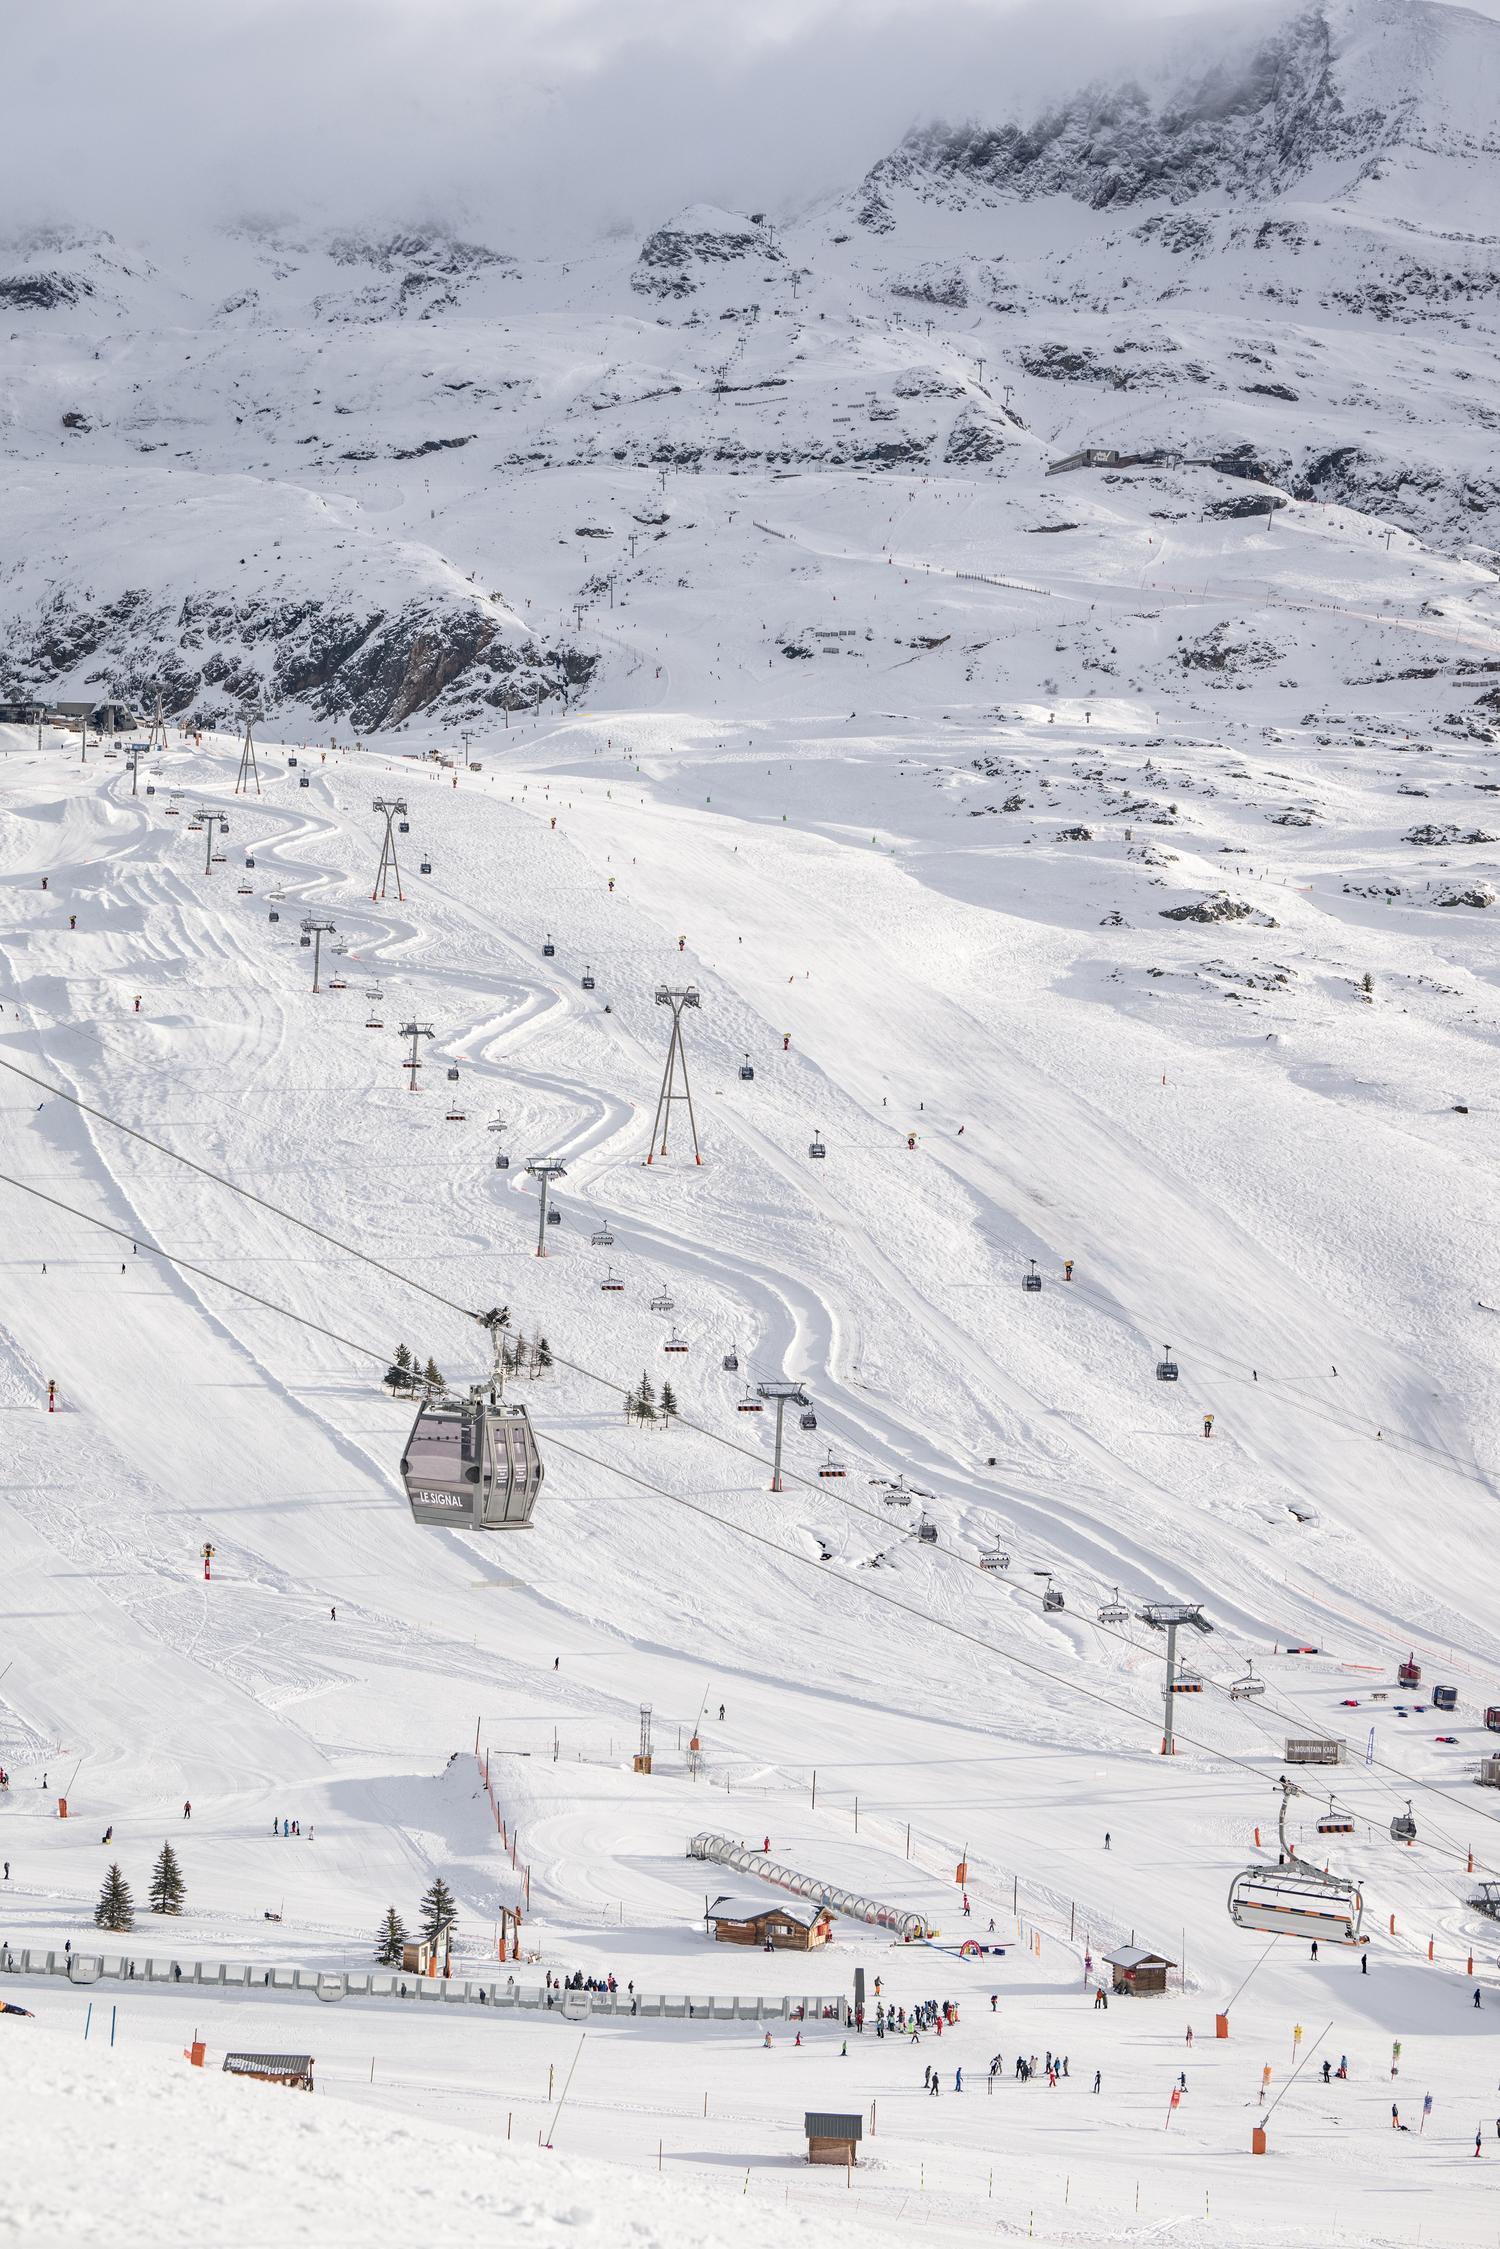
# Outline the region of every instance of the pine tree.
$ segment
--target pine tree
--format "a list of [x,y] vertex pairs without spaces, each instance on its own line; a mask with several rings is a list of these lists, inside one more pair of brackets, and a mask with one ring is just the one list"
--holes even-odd
[[643,1371],[637,1398],[639,1418],[644,1422],[656,1420],[655,1391],[647,1373]]
[[675,1394],[669,1382],[664,1382],[660,1398],[660,1412],[662,1420],[669,1425],[679,1410]]
[[377,1932],[376,1945],[376,1958],[382,1965],[400,1966],[404,1947],[408,1940],[408,1932],[395,1907],[391,1904],[388,1908],[382,1924]]
[[405,1344],[397,1344],[392,1363],[383,1379],[394,1394],[410,1390],[413,1378],[412,1354]]
[[176,1855],[170,1843],[164,1842],[152,1873],[148,1896],[150,1911],[172,1916],[180,1913],[186,1894],[186,1887]]
[[112,1863],[107,1872],[93,1918],[97,1926],[116,1932],[130,1930],[134,1925],[134,1911],[132,1895],[117,1863]]
[[429,1940],[434,1939],[445,1924],[456,1923],[456,1903],[446,1885],[440,1877],[436,1877],[420,1902],[422,1935]]
[[434,1359],[429,1355],[423,1373],[423,1381],[431,1390],[440,1391],[444,1388],[444,1379]]
[[539,1372],[544,1372],[550,1369],[554,1362],[548,1341],[545,1336],[539,1336],[536,1348],[536,1364]]

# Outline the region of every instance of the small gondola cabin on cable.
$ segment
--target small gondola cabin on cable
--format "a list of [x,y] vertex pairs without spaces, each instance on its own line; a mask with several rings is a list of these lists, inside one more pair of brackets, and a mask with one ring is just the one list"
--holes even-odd
[[823,1905],[796,1899],[769,1903],[744,1897],[720,1896],[707,1908],[706,1917],[716,1942],[775,1949],[813,1950],[831,1941],[834,1915]]
[[1168,1970],[1177,1963],[1131,1944],[1104,1956],[1106,1965],[1111,1969],[1113,1994],[1136,1996],[1160,1994],[1166,1992]]

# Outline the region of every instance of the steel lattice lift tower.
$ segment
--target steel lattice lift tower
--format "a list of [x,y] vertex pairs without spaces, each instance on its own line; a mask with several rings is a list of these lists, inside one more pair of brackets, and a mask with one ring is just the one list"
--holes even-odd
[[374,811],[385,816],[385,829],[379,865],[372,893],[372,901],[383,901],[387,894],[387,881],[392,874],[396,882],[398,902],[404,900],[395,837],[397,820],[406,821],[407,805],[404,799],[386,800],[376,798],[371,806]]
[[163,712],[161,692],[158,688],[154,693],[154,708],[148,740],[148,754],[154,755],[160,751],[164,752],[167,746],[167,732]]
[[648,1165],[667,1153],[672,1103],[685,1102],[693,1142],[695,1163],[701,1164],[701,1153],[697,1134],[682,1031],[683,1009],[700,1007],[700,996],[696,987],[670,988],[663,985],[656,990],[654,1003],[672,1010],[672,1025],[666,1062],[647,1161]]
[[261,794],[256,753],[253,737],[253,723],[251,715],[247,711],[244,736],[234,794],[248,794],[252,783],[257,797]]

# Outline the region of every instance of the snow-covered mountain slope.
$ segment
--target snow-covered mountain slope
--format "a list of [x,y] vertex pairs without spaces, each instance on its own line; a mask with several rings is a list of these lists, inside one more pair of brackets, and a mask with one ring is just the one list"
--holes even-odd
[[[316,2053],[319,2095],[266,2125],[266,2165],[318,2164],[313,2231],[385,2119],[321,2120],[325,2095],[463,2132],[438,2153],[399,2137],[376,2170],[433,2164],[433,2237],[501,2139],[701,2185],[708,2241],[788,2226],[1100,2244],[1189,2232],[1204,2249],[1299,2249],[1423,2238],[1488,2249],[1497,1953],[1476,1886],[1500,1879],[1500,1796],[1479,1783],[1500,1699],[1500,1595],[1490,1566],[1500,1434],[1500,1300],[1489,1274],[1500,1092],[1500,583],[1486,539],[1494,341],[1483,288],[1375,304],[1403,256],[1475,279],[1488,223],[1481,119],[1495,27],[1385,0],[1251,32],[1217,107],[1192,54],[1125,106],[1169,171],[1102,205],[1087,175],[990,178],[919,136],[861,186],[784,222],[704,204],[550,260],[492,229],[255,227],[145,251],[80,230],[17,246],[4,323],[6,689],[148,688],[183,720],[132,776],[117,748],[52,726],[0,726],[0,1410],[8,1667],[0,1687],[0,1946],[83,1953],[76,1975],[0,1974],[88,2066],[16,2072],[15,2113],[87,2104],[69,2215],[129,2195],[131,2085],[94,2046],[118,1997],[121,2063],[163,2065],[221,2135],[232,2094],[189,2071],[184,2044]],[[515,1376],[548,1468],[531,1531],[501,1540],[415,1527],[397,1473],[413,1410],[381,1384],[397,1343],[465,1385],[488,1361],[476,1313],[502,1303],[532,1348]],[[456,1898],[461,1977],[610,1977],[679,2006],[649,2020],[335,1992],[439,1876]],[[931,1946],[846,1914],[815,1957],[709,1942],[700,1829],[764,1840],[784,1864],[937,1924]],[[1225,1909],[1234,1876],[1273,1859],[1290,1736],[1346,1743],[1286,1810],[1297,1852],[1363,1888],[1368,1952],[1246,1931]],[[852,1991],[959,2005],[938,2042],[719,2013],[701,2005]],[[703,1161],[644,1162],[679,979]],[[1204,1605],[1173,1758],[1164,1758],[1162,1641],[1139,1612],[1160,1596]],[[1140,1940],[1176,1963],[1165,1997],[1096,2007],[1104,1952]],[[805,2113],[868,2119],[857,2173],[805,2165]],[[329,2003],[289,1987],[176,1981],[196,1961],[324,1970]],[[90,1918],[110,1852],[137,1891],[136,1929],[103,1938]],[[789,1418],[781,1489],[758,1383],[797,1380],[813,1402]],[[188,1899],[170,1921],[143,1901],[164,1836],[180,1851]],[[496,2151],[469,2213],[480,2225],[534,2190]],[[604,2224],[587,2175],[563,2208],[539,2185],[533,2231]],[[238,791],[240,708],[262,705],[260,790]],[[630,2192],[619,2230],[670,2240],[675,2213]],[[527,1159],[565,1165],[547,1248]],[[82,1986],[99,1952],[157,1960],[158,1973]],[[371,896],[391,796],[404,877]],[[0,2203],[0,2228],[48,2242],[56,2213]],[[1280,165],[1240,166],[1281,116],[1299,121]],[[627,1419],[642,1373],[675,1414]],[[514,1908],[525,1958],[496,1958]]]
[[[162,684],[169,709],[223,719],[252,698],[296,724],[367,732],[411,722],[470,724],[595,688],[634,694],[599,605],[634,580],[689,594],[703,563],[680,539],[684,512],[717,512],[710,567],[754,577],[765,498],[744,479],[932,480],[957,504],[1039,531],[1093,509],[1099,478],[1049,479],[1048,468],[1084,447],[1213,463],[1187,479],[1135,474],[1141,513],[1166,524],[1296,503],[1305,540],[1333,508],[1359,511],[1449,556],[1488,555],[1500,494],[1492,464],[1500,247],[1495,234],[1497,25],[1428,0],[1328,0],[1292,18],[1219,37],[1211,63],[1192,45],[1135,84],[1088,91],[1036,118],[917,130],[853,192],[784,224],[698,204],[648,231],[546,258],[435,226],[321,230],[262,224],[143,246],[60,226],[10,241],[0,267],[6,539],[0,581],[5,691]],[[1062,549],[1034,540],[1024,575],[1052,588]],[[748,611],[734,640],[753,668],[764,644]],[[654,483],[694,479],[667,508]],[[581,471],[559,506],[559,468]]]

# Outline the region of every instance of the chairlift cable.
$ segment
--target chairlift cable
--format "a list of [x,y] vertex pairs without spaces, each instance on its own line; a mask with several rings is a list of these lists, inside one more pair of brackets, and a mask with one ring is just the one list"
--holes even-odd
[[[1,1067],[184,1166],[317,1239],[467,1319],[482,1324],[484,1316],[310,1222],[260,1196],[252,1190],[137,1130],[61,1087],[56,1086],[10,1060],[0,1056]],[[389,1354],[352,1341],[321,1323],[283,1307],[180,1257],[140,1240],[134,1235],[48,1195],[11,1175],[0,1174],[0,1183],[13,1185],[52,1206],[131,1243],[180,1268],[318,1333],[377,1362],[385,1362]],[[1478,1808],[1437,1785],[1406,1772],[1377,1757],[1370,1764],[1384,1774],[1395,1775],[1396,1793],[1416,1792],[1439,1797],[1465,1810],[1472,1819]],[[759,1466],[763,1465],[761,1453],[685,1416],[678,1417],[680,1427],[732,1451]],[[629,1388],[594,1369],[554,1351],[555,1364],[603,1386],[621,1399],[629,1394]],[[1210,1756],[1260,1773],[1229,1751],[1213,1748],[1176,1728],[1178,1738]],[[885,1520],[845,1492],[829,1494],[836,1502],[886,1529]],[[785,1467],[783,1476],[816,1496],[823,1489],[813,1480]],[[981,1576],[980,1565],[953,1548],[939,1550],[963,1567]],[[1094,1628],[1135,1651],[1135,1644],[1126,1634],[1096,1621]],[[1244,1714],[1254,1724],[1261,1724],[1273,1705],[1262,1704]],[[1040,1610],[1046,1594],[1036,1593],[1018,1581],[1011,1580],[1012,1590],[1036,1599]],[[1211,1677],[1204,1682],[1227,1696],[1225,1682]],[[1282,1709],[1277,1713],[1285,1722],[1300,1723],[1296,1713]],[[1478,1817],[1500,1822],[1500,1812],[1478,1811]],[[1095,1695],[1105,1706],[1125,1711],[1128,1707]],[[1038,1666],[1026,1664],[1030,1668],[1061,1683],[1060,1675],[1047,1673]],[[1456,1842],[1450,1846],[1455,1856],[1467,1856]],[[975,1639],[975,1644],[987,1647],[991,1644]],[[1079,1687],[1079,1693],[1092,1693]]]

